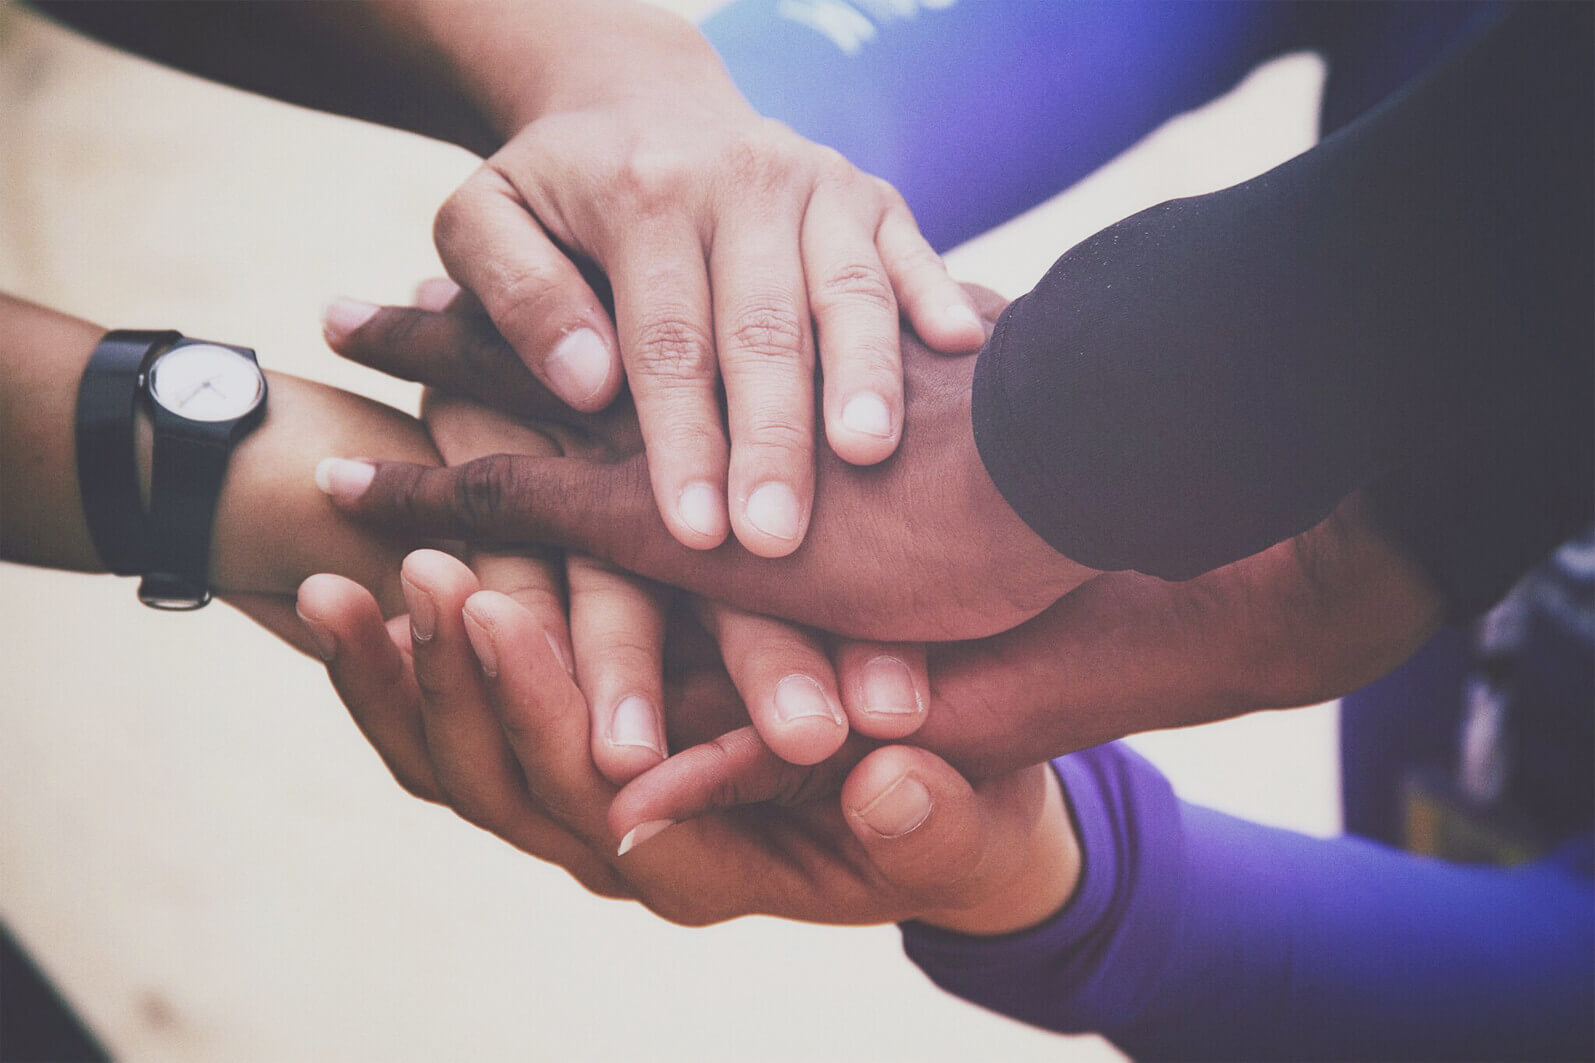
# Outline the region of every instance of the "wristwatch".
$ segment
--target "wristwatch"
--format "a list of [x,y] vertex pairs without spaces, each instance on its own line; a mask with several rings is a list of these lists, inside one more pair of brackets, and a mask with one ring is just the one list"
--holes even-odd
[[[252,349],[183,337],[180,333],[116,331],[107,334],[92,357],[80,387],[77,425],[79,474],[85,515],[98,552],[114,573],[143,575],[138,598],[151,607],[172,610],[198,609],[209,601],[209,557],[216,507],[232,450],[265,417],[266,381]],[[141,506],[134,454],[134,421],[140,404],[150,415],[154,435],[148,513]]]

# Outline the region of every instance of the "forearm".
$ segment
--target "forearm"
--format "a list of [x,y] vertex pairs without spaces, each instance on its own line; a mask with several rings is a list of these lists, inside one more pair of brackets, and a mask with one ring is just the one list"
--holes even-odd
[[1139,1058],[1568,1058],[1588,1055],[1595,973],[1590,960],[1595,931],[1589,880],[1549,864],[1507,871],[1446,864],[1396,852],[1355,839],[1320,840],[1253,824],[1179,802],[1151,766],[1116,746],[1062,759],[1058,765],[1079,823],[1086,873],[1069,909],[1027,936],[991,941],[939,934],[911,925],[905,934],[910,954],[944,988],[1009,1015],[1060,1031],[1101,1031]]
[[[976,435],[988,468],[1014,507],[1057,549],[1086,565],[1184,579],[1255,552],[1311,526],[1355,487],[1379,488],[1389,521],[1451,598],[1473,608],[1504,588],[1525,560],[1574,531],[1590,511],[1590,264],[1590,69],[1587,8],[1512,8],[1501,24],[1367,117],[1272,172],[1221,193],[1167,203],[1119,223],[1064,255],[1035,291],[1010,306],[984,353],[975,386]],[[1484,456],[1489,467],[1471,505],[1460,499]],[[1503,513],[1518,530],[1498,535]],[[1551,500],[1520,506],[1524,493]]]
[[[211,579],[216,590],[291,593],[302,579],[318,570],[340,571],[377,590],[386,603],[398,600],[389,587],[401,550],[399,542],[375,538],[338,515],[311,482],[318,459],[330,453],[390,453],[434,465],[438,460],[423,427],[411,417],[348,393],[289,376],[270,374],[268,416],[234,450],[218,504],[211,556]],[[77,472],[75,430],[78,387],[83,371],[105,328],[0,294],[0,546],[3,560],[82,571],[103,571],[84,518]],[[146,490],[149,476],[149,438],[145,432],[137,461]]]
[[671,70],[689,62],[717,72],[718,60],[689,23],[636,0],[518,3],[489,0],[370,0],[340,4],[310,0],[250,0],[213,4],[169,0],[123,3],[118,0],[32,0],[51,17],[113,45],[199,76],[299,105],[374,122],[456,143],[484,155],[496,150],[513,132],[552,106],[568,106],[622,90],[629,77],[661,63]]

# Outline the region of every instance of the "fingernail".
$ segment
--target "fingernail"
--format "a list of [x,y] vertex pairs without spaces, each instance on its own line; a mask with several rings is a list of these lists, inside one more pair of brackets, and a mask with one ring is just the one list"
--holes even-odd
[[917,713],[923,708],[908,665],[898,658],[882,655],[874,658],[865,664],[862,671],[861,684],[865,710],[871,714],[902,715]]
[[322,316],[324,337],[334,345],[341,342],[371,319],[379,309],[378,305],[358,300],[342,297],[332,300],[324,309]]
[[418,642],[427,642],[434,636],[436,623],[436,608],[431,596],[401,576],[400,583],[410,616],[410,626],[413,639]]
[[794,722],[801,719],[821,717],[840,723],[841,718],[822,688],[813,678],[800,674],[792,674],[781,680],[776,686],[773,697],[774,706],[779,717],[784,722]]
[[562,641],[555,637],[554,633],[545,630],[545,638],[555,658],[569,675],[575,676],[575,666]]
[[678,513],[683,523],[700,534],[707,536],[722,536],[725,532],[725,513],[721,500],[721,493],[708,483],[699,481],[688,484],[682,489],[678,498]]
[[583,327],[569,333],[551,351],[545,363],[545,370],[555,391],[568,402],[582,402],[592,397],[603,387],[608,378],[611,364],[611,355],[606,345],[594,330]]
[[315,484],[323,492],[340,501],[351,502],[358,500],[368,489],[374,477],[376,467],[366,462],[337,458],[326,458],[317,465],[314,475]]
[[323,662],[331,662],[336,655],[338,647],[336,637],[329,628],[320,622],[307,617],[296,605],[296,613],[310,635]]
[[628,831],[622,839],[617,851],[617,856],[623,856],[637,846],[651,839],[667,828],[673,825],[675,821],[666,819],[643,822]]
[[666,755],[659,737],[658,718],[651,703],[644,697],[633,695],[625,698],[616,705],[612,718],[609,740],[611,745],[618,746],[646,748],[656,753],[662,758]]
[[[496,678],[498,674],[498,661],[496,649],[490,629],[471,613],[468,607],[462,611],[462,620],[468,640],[485,675],[489,678]],[[412,626],[414,615],[412,611]]]
[[844,407],[841,417],[842,424],[850,431],[879,438],[889,438],[892,433],[892,424],[890,411],[885,401],[874,393],[865,392],[854,396]]
[[778,539],[791,540],[797,537],[802,514],[795,494],[785,483],[771,482],[762,485],[753,491],[746,504],[746,516],[749,523],[760,532]]
[[949,326],[959,329],[973,329],[984,333],[984,324],[972,308],[962,303],[953,303],[944,308],[943,315],[944,320]]
[[448,278],[430,278],[417,286],[414,297],[414,304],[417,308],[431,312],[443,312],[461,292],[460,286]]
[[897,838],[905,836],[918,828],[928,819],[932,809],[932,799],[927,789],[912,775],[906,774],[899,777],[855,814],[873,831],[884,838]]

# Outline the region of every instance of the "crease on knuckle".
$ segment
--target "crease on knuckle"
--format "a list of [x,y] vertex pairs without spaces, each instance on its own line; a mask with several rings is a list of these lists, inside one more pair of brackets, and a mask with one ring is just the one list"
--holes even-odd
[[792,303],[784,299],[767,299],[741,309],[728,332],[728,362],[733,358],[801,362],[806,361],[805,329]]
[[744,429],[740,441],[745,446],[764,451],[774,451],[779,456],[794,454],[806,455],[812,450],[814,442],[812,426],[807,420],[796,419],[785,408],[763,408],[752,411],[739,426]]
[[683,314],[660,317],[641,324],[633,341],[633,355],[636,373],[664,386],[685,383],[695,384],[713,379],[716,372],[713,343],[706,331]]
[[821,280],[812,296],[815,303],[820,307],[846,303],[861,304],[870,309],[895,315],[897,310],[894,294],[882,271],[873,264],[855,261],[844,264],[829,271]]
[[493,288],[483,294],[483,302],[494,322],[512,344],[530,339],[551,316],[552,305],[561,287],[562,272],[558,264],[547,262],[528,262],[500,267]]
[[458,468],[454,476],[452,512],[457,530],[467,536],[478,536],[501,519],[510,493],[508,482],[513,476],[512,458],[508,455],[494,455],[478,459]]

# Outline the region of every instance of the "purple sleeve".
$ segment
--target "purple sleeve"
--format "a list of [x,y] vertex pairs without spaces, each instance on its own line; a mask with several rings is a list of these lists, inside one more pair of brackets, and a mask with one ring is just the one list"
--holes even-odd
[[1564,859],[1508,870],[1467,867],[1416,857],[1353,838],[1325,840],[1261,826],[1178,801],[1156,770],[1122,746],[1105,746],[1056,760],[1081,840],[1086,866],[1075,897],[1055,918],[1032,931],[997,939],[969,938],[913,923],[903,926],[907,954],[940,986],[986,1008],[1056,1031],[1102,1033],[1136,1058],[1281,1059],[1312,1058],[1588,1058],[1595,1054],[1595,898],[1588,867],[1588,838],[1580,843],[1577,869]]

